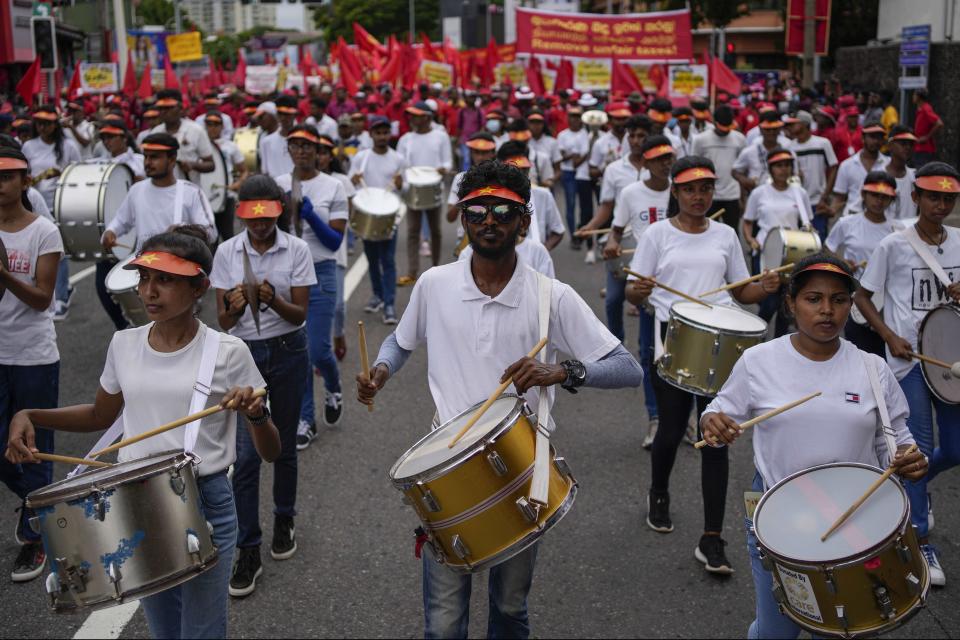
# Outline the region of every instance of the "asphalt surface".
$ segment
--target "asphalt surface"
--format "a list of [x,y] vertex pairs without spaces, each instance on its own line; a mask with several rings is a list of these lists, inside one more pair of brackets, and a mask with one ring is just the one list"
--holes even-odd
[[[742,494],[753,476],[749,435],[733,449],[724,538],[736,573],[725,579],[708,575],[692,555],[702,527],[698,452],[683,444],[671,482],[675,531],[667,536],[650,531],[644,523],[650,460],[640,444],[647,428],[640,390],[599,391],[586,389],[577,395],[558,392],[556,445],[580,482],[580,492],[572,512],[544,538],[529,603],[533,635],[543,637],[743,637],[754,614],[753,585],[744,542]],[[264,573],[253,596],[230,602],[229,635],[239,637],[422,637],[421,569],[413,554],[416,517],[386,476],[394,461],[427,432],[434,412],[426,381],[426,352],[420,349],[378,397],[373,414],[352,400],[352,382],[359,368],[355,321],[365,319],[372,357],[390,328],[361,310],[371,291],[366,277],[348,303],[349,350],[341,371],[348,400],[341,425],[321,428],[321,435],[300,457],[297,533],[299,551],[293,559],[276,563],[263,548]],[[62,359],[60,398],[63,405],[92,401],[113,327],[97,303],[92,276],[80,282],[68,320],[57,325]],[[933,535],[951,586],[931,593],[928,606],[891,637],[947,637],[960,635],[960,609],[956,608],[960,563],[960,514],[952,507],[960,502],[960,476],[954,469],[932,484],[937,523]],[[0,577],[0,637],[73,637],[88,615],[56,615],[49,610],[41,578],[22,585]],[[559,278],[575,287],[602,319],[603,264],[583,265],[583,252],[573,252],[565,242],[553,252]],[[12,532],[17,501],[10,491],[1,491],[0,566],[10,566],[16,553]],[[486,635],[486,573],[475,576],[470,636]],[[78,456],[85,454],[95,441],[91,435],[57,434],[57,453]],[[262,522],[268,546],[272,529],[269,464],[262,476]],[[141,609],[122,630],[122,637],[149,637]],[[449,262],[455,238],[453,226],[445,226],[443,260]],[[628,317],[628,348],[636,351],[638,323]],[[398,310],[404,309],[411,289],[399,289]],[[63,478],[69,468],[57,464],[54,479]],[[204,308],[205,320],[212,322],[212,300]],[[402,240],[396,263],[406,265]],[[469,382],[493,388],[495,380]],[[74,272],[88,265],[73,264]]]

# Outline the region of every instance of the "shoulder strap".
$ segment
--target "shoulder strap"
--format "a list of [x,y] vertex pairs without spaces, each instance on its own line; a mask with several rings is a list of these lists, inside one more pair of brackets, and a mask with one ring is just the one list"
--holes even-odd
[[916,253],[944,286],[950,286],[952,283],[942,266],[935,260],[927,244],[921,240],[915,226],[909,225],[901,232],[911,245]]
[[[103,433],[86,457],[88,460],[94,452],[99,451],[111,445],[122,435],[124,427],[123,409],[120,414],[113,424]],[[86,465],[77,465],[67,476],[67,479],[85,471],[89,467]]]
[[802,223],[802,227],[810,227],[810,221],[801,192],[802,187],[795,185],[790,185],[789,189],[796,203]]
[[[530,487],[530,501],[543,506],[548,505],[549,483],[549,454],[550,450],[549,429],[551,408],[548,393],[548,387],[541,387],[539,391],[539,401],[537,409],[538,424],[536,431],[536,440],[534,469]],[[549,333],[550,309],[552,294],[553,280],[536,271],[538,282],[538,314],[539,336],[541,340],[548,337]],[[541,362],[546,362],[546,347],[538,355]]]
[[860,351],[877,405],[880,422],[875,438],[875,448],[881,468],[889,465],[895,455],[897,449],[894,430],[891,425],[888,409],[883,392],[880,385],[878,373],[875,362],[871,362],[871,355],[864,351]]
[[[208,327],[205,334],[202,354],[190,407],[190,415],[203,410],[211,393],[211,385],[216,366],[221,342],[218,332]],[[184,452],[192,453],[197,441],[200,423],[199,419],[186,425],[184,432]]]
[[175,199],[174,203],[173,220],[175,226],[182,224],[183,218],[183,207],[185,187],[184,181],[178,179],[176,183]]

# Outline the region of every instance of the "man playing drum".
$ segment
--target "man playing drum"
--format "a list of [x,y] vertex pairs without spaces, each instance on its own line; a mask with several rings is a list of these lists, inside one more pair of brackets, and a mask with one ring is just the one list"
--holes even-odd
[[[464,175],[459,190],[462,220],[474,251],[471,259],[429,269],[418,281],[396,331],[387,338],[370,373],[357,376],[359,401],[369,405],[391,376],[397,373],[416,346],[428,344],[428,379],[440,422],[445,422],[487,397],[496,384],[513,376],[515,390],[541,411],[540,388],[559,384],[573,393],[580,386],[604,388],[637,387],[642,383],[641,367],[568,285],[553,280],[549,308],[549,330],[545,361],[520,356],[530,350],[541,334],[538,311],[539,275],[518,260],[514,245],[529,225],[530,182],[517,168],[495,161],[474,166]],[[490,570],[490,634],[494,637],[527,638],[530,632],[526,605],[538,549],[535,545]],[[425,636],[442,638],[467,637],[471,575],[457,574],[433,560],[433,552],[424,555]],[[559,350],[578,359],[556,363]],[[553,403],[553,391],[548,389],[544,403]],[[459,300],[451,305],[451,295]]]

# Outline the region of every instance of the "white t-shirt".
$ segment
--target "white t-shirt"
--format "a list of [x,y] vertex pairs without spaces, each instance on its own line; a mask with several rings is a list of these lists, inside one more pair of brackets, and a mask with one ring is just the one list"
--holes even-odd
[[245,161],[245,157],[236,144],[229,138],[222,137],[215,142],[222,153],[227,174],[227,185],[231,184],[236,180],[235,167],[238,165],[243,165]]
[[790,141],[788,148],[795,153],[802,184],[807,192],[812,203],[819,203],[823,195],[827,185],[826,175],[829,168],[837,165],[837,157],[829,140],[820,136],[812,135],[805,143],[795,139]]
[[[578,132],[570,129],[566,129],[558,134],[557,142],[559,150],[563,153],[569,153],[580,156],[584,156],[588,154],[590,150],[589,144],[590,136],[585,128],[581,128]],[[576,169],[575,179],[589,180],[589,169],[588,160],[585,159],[580,165],[575,168],[572,160],[568,160],[561,162],[561,170],[571,171]]]
[[650,178],[649,169],[637,169],[627,156],[614,161],[607,165],[603,172],[599,202],[612,202],[616,203],[618,195],[623,188],[633,183]]
[[[196,162],[203,158],[212,158],[214,150],[204,127],[187,118],[182,118],[177,131],[174,135],[180,145],[177,156],[178,162]],[[178,166],[176,170],[179,178],[188,178],[194,182],[198,181],[199,172],[192,171],[189,176],[182,176]],[[169,133],[165,124],[161,123],[151,129],[151,133]]]
[[[99,385],[110,395],[123,394],[124,438],[131,437],[189,414],[191,401],[202,354],[206,327],[201,321],[197,334],[189,344],[177,351],[169,353],[156,352],[147,341],[152,324],[115,332],[110,343]],[[265,383],[246,344],[239,338],[218,332],[220,345],[207,408],[219,404],[227,391],[236,386],[264,387]],[[237,418],[235,411],[223,411],[204,418],[199,426],[194,452],[203,460],[198,469],[200,477],[224,470],[235,461]],[[184,426],[147,439],[121,449],[117,459],[122,462],[169,450],[184,449]]]
[[[348,176],[345,174],[337,172],[332,172],[327,174],[339,181],[343,187],[348,203],[348,217],[352,199],[356,194],[357,190]],[[348,254],[348,242],[342,241],[335,253],[335,257],[338,267],[346,269],[349,261]],[[343,292],[338,292],[342,296]]]
[[[220,244],[214,257],[213,269],[210,278],[212,287],[226,291],[244,283],[244,265],[242,252],[246,251],[250,264],[258,282],[268,281],[274,287],[276,296],[288,302],[292,300],[291,289],[295,287],[308,287],[317,283],[316,276],[310,251],[305,241],[278,229],[275,243],[262,255],[253,248],[246,231]],[[293,325],[283,318],[272,308],[260,312],[261,332],[257,332],[249,304],[243,314],[229,333],[245,340],[263,340],[287,334],[304,325]]]
[[106,229],[120,237],[135,228],[137,235],[137,250],[151,237],[167,231],[171,226],[179,224],[196,224],[205,228],[210,242],[215,242],[218,236],[211,207],[204,192],[194,183],[184,180],[177,180],[183,189],[183,202],[179,221],[176,216],[175,207],[177,184],[166,187],[158,187],[150,180],[144,180],[133,184]]
[[[861,151],[841,162],[839,166],[833,192],[846,195],[847,199],[844,209],[844,214],[859,213],[863,211],[861,191],[868,173],[862,162]],[[871,170],[882,171],[889,161],[889,157],[879,154]]]
[[887,215],[899,220],[914,218],[918,216],[917,207],[912,198],[913,185],[915,181],[915,169],[906,166],[905,176],[899,178],[895,178],[896,183],[897,195],[895,200],[887,210]]
[[600,134],[591,148],[590,155],[588,161],[590,167],[598,168],[602,170],[616,160],[629,153],[629,145],[628,136],[625,131],[622,138],[618,139],[612,131],[607,131]]
[[[222,137],[231,139],[234,131],[234,125],[232,117],[225,112],[220,111],[219,114],[222,119]],[[201,128],[206,129],[206,124],[205,119],[207,114],[205,113],[194,118],[194,120]]]
[[392,149],[388,147],[387,151],[382,154],[376,152],[372,149],[364,149],[358,152],[351,163],[348,176],[352,178],[355,174],[363,174],[363,181],[366,186],[391,190],[395,189],[394,176],[401,175],[405,167],[402,156]]
[[638,242],[641,236],[651,224],[666,219],[670,196],[670,187],[662,191],[656,191],[648,187],[644,181],[637,181],[623,188],[618,196],[614,210],[612,226],[624,229],[631,228],[634,239]]
[[[511,280],[496,298],[490,298],[477,289],[468,260],[430,268],[418,280],[395,332],[399,347],[412,351],[425,341],[428,346],[428,381],[441,424],[486,399],[508,366],[524,356],[540,339],[538,312],[538,276],[532,268],[519,261]],[[561,352],[587,364],[603,358],[620,344],[573,289],[564,283],[554,280],[552,288],[550,311],[549,340],[545,351],[547,363],[556,363]],[[526,391],[525,397],[535,411],[539,406],[539,387]],[[553,402],[556,387],[549,387],[547,402]]]
[[721,137],[714,129],[696,136],[692,146],[693,154],[708,158],[713,162],[717,177],[714,198],[722,201],[737,200],[740,196],[740,185],[732,176],[732,170],[739,154],[746,146],[745,137],[738,131],[731,131]]
[[[56,332],[52,318],[53,300],[47,309],[38,311],[29,306],[8,290],[0,300],[0,364],[22,366],[51,364],[59,360]],[[64,250],[59,230],[52,221],[39,216],[19,232],[11,233],[0,230],[0,238],[5,246],[8,258],[7,270],[17,279],[32,286],[37,286],[36,270],[39,257],[53,253],[62,254]]]
[[[348,208],[346,192],[342,183],[338,179],[326,174],[320,173],[313,179],[301,182],[303,197],[309,197],[318,216],[329,225],[332,220],[348,220]],[[308,223],[302,222],[303,238],[309,247],[314,262],[319,262],[336,259],[336,251],[332,251],[322,244]],[[277,184],[285,191],[291,191],[292,185],[292,173],[276,177]]]
[[[555,278],[555,269],[550,253],[542,243],[533,241],[528,238],[516,246],[516,252],[521,261],[540,273],[551,278]],[[473,249],[471,245],[467,245],[459,254],[458,261],[469,260],[473,253]]]
[[319,122],[312,116],[308,116],[304,121],[305,124],[313,125],[321,135],[325,135],[334,140],[339,140],[338,126],[336,120],[324,113]]
[[551,233],[564,234],[566,229],[555,199],[551,191],[547,188],[536,185],[531,185],[531,204],[533,211],[533,218],[531,222],[531,227],[535,226],[539,241],[544,242],[548,239]]
[[41,193],[33,187],[28,187],[27,196],[34,213],[43,217],[51,221],[55,221]]
[[544,133],[539,139],[531,137],[528,143],[528,147],[546,156],[551,164],[554,164],[561,161],[561,154],[557,139]]
[[[645,276],[652,276],[659,282],[695,297],[702,293],[745,278],[749,275],[737,234],[730,226],[710,220],[707,230],[701,233],[687,233],[675,227],[668,218],[652,224],[640,238],[638,247],[631,260],[630,269]],[[664,322],[668,320],[671,305],[683,299],[660,287],[654,287],[650,300],[656,311],[656,318]],[[734,303],[729,291],[724,291],[704,298],[706,302],[729,305]],[[628,281],[637,278],[628,275]]]
[[142,154],[136,153],[128,147],[124,152],[117,156],[110,156],[108,152],[108,158],[110,162],[124,164],[129,168],[135,177],[145,178],[144,157]]
[[[840,217],[831,229],[826,241],[826,247],[832,252],[842,256],[846,259],[858,263],[869,259],[873,252],[885,237],[904,228],[903,224],[896,220],[887,219],[882,223],[875,223],[871,221],[863,214]],[[858,268],[858,274],[862,274],[863,270]]]
[[451,170],[453,166],[450,140],[444,129],[432,129],[428,132],[423,134],[412,131],[405,134],[400,138],[396,149],[408,167],[421,166],[432,167],[438,169]]
[[[810,360],[798,352],[792,343],[790,334],[747,349],[736,363],[726,383],[703,414],[723,412],[739,423],[819,390],[823,395],[758,424],[753,429],[754,463],[768,488],[795,472],[818,465],[836,462],[856,462],[879,466],[887,466],[877,451],[887,457],[885,441],[876,437],[880,422],[876,401],[861,352],[855,345],[841,338],[838,353],[825,362]],[[909,409],[904,394],[888,366],[878,356],[870,355],[868,360],[878,369],[880,385],[898,445],[914,442],[905,424]]]
[[[891,330],[909,342],[913,351],[918,351],[919,326],[926,314],[936,307],[952,301],[946,290],[918,255],[901,231],[885,237],[870,257],[865,271],[861,279],[861,286],[875,293],[885,288],[883,315],[884,321]],[[945,253],[940,254],[931,246],[930,251],[934,258],[944,269],[953,282],[960,281],[960,230],[944,225],[948,237],[941,246]],[[891,357],[888,347],[887,361],[899,381],[914,367],[915,362]]]
[[528,157],[532,164],[529,175],[533,184],[538,185],[542,185],[546,184],[554,179],[554,174],[553,165],[548,155],[530,148],[528,151]]
[[748,199],[743,219],[755,222],[760,231],[754,230],[758,242],[762,247],[769,232],[778,227],[789,229],[798,229],[802,218],[798,203],[802,203],[807,222],[813,219],[813,212],[809,198],[803,188],[798,185],[789,185],[785,191],[778,190],[772,183],[763,184],[752,190]]
[[[54,168],[64,170],[69,164],[82,161],[81,150],[71,138],[65,138],[62,142],[62,156],[60,161],[57,160],[55,144],[46,144],[41,138],[37,137],[25,142],[21,149],[29,164],[32,177],[36,177],[48,170]],[[34,185],[43,197],[49,209],[53,211],[56,188],[59,177],[45,179]]]
[[294,165],[288,150],[286,137],[278,130],[272,133],[261,137],[259,141],[259,148],[261,167],[261,172],[267,174],[275,179],[282,175],[292,173]]
[[[756,181],[758,185],[763,183],[769,175],[769,168],[767,164],[768,153],[761,139],[753,144],[750,144],[741,151],[734,164],[732,169],[745,174],[747,177]],[[781,146],[786,146],[786,141]]]
[[73,131],[64,125],[63,129],[64,135],[75,143],[80,152],[83,159],[87,159],[91,157],[97,131],[93,123],[85,119],[78,124],[74,125],[79,134],[89,142],[82,146]]

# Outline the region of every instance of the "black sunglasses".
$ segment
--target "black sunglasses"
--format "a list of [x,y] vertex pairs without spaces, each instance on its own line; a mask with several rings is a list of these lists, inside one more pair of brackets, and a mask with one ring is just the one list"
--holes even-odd
[[515,216],[522,214],[523,209],[520,205],[514,204],[505,204],[501,203],[488,205],[474,204],[462,206],[461,209],[468,223],[473,224],[482,224],[486,219],[488,214],[492,214],[496,223],[503,224],[509,223]]

